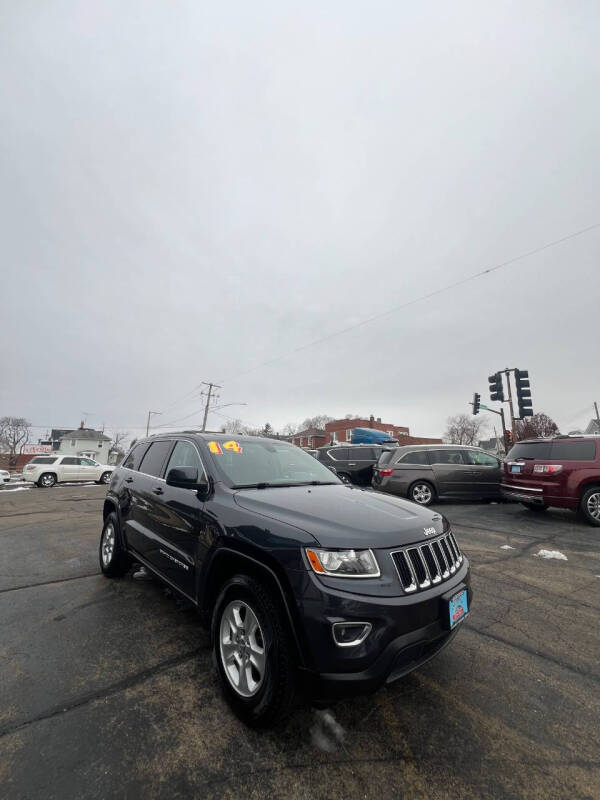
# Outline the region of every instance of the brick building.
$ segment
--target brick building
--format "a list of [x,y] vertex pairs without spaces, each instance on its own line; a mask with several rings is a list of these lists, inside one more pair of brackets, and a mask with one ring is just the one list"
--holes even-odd
[[313,449],[333,443],[351,442],[353,428],[370,428],[382,431],[397,439],[401,445],[416,444],[441,444],[443,440],[439,438],[419,437],[411,436],[408,427],[400,426],[390,423],[383,423],[380,418],[375,418],[372,414],[370,418],[340,419],[326,423],[325,429],[311,428],[298,432],[287,439],[297,446]]
[[325,430],[316,428],[310,428],[299,432],[290,437],[289,440],[294,444],[298,446],[313,449],[323,446],[329,443],[330,440]]
[[409,436],[409,427],[399,426],[389,423],[383,423],[380,418],[375,419],[372,414],[369,419],[360,419],[362,418],[336,420],[326,423],[325,430],[329,441],[346,442],[351,441],[353,428],[369,428],[378,430],[386,433],[400,441],[404,437]]

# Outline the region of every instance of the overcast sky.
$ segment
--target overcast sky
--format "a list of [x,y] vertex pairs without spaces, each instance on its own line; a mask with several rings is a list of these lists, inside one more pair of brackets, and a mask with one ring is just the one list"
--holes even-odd
[[[77,426],[85,410],[88,425],[136,432],[150,409],[164,412],[154,423],[186,427],[201,422],[201,399],[188,395],[202,380],[222,383],[221,403],[245,402],[220,412],[275,429],[315,414],[372,413],[421,435],[441,435],[448,415],[465,410],[476,389],[486,401],[488,374],[506,366],[530,369],[534,409],[546,411],[565,429],[588,422],[594,398],[600,401],[598,358],[600,290],[600,228],[479,279],[263,367],[245,372],[317,339],[600,221],[600,8],[593,2],[281,2],[202,2],[198,0],[89,0],[83,3],[21,0],[3,3],[0,30],[0,204],[2,262],[0,414],[23,415],[39,426]],[[209,424],[217,429],[225,418],[212,415]]]

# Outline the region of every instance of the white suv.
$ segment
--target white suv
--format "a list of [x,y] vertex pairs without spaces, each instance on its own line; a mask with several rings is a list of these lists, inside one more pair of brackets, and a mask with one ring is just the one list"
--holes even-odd
[[47,456],[37,456],[25,465],[22,476],[25,481],[34,482],[40,487],[47,488],[54,486],[58,482],[94,481],[101,484],[109,484],[114,467],[100,464],[90,458],[65,455],[49,455]]

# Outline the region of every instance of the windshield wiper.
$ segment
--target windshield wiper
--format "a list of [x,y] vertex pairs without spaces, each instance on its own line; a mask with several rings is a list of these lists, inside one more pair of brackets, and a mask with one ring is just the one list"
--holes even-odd
[[334,482],[309,481],[309,482],[293,482],[278,483],[262,482],[239,485],[234,485],[232,489],[242,489],[253,488],[260,489],[284,487],[288,488],[290,487],[312,485],[335,485]]

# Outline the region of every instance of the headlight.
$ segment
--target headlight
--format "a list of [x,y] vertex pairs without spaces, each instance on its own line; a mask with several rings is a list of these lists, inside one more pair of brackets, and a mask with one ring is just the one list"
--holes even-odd
[[340,577],[352,577],[356,578],[367,577],[379,577],[380,571],[373,552],[369,549],[365,550],[331,550],[311,548],[305,550],[309,562],[314,572],[321,575]]

